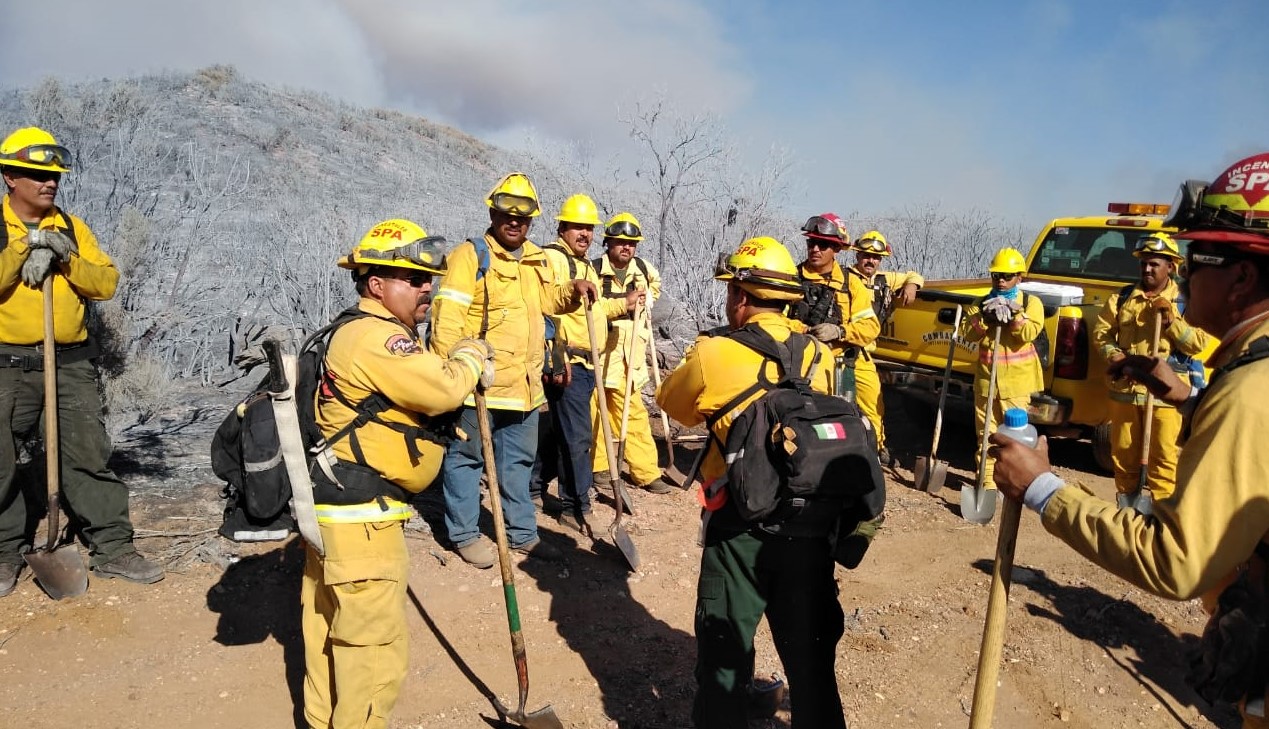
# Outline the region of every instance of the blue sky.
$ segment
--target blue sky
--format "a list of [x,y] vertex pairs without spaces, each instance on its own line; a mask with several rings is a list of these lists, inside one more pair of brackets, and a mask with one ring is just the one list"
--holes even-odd
[[1006,218],[1035,224],[1051,216],[1099,212],[1110,199],[1168,201],[1182,178],[1215,176],[1229,161],[1269,147],[1269,2],[1262,0],[1212,2],[1041,0],[962,2],[855,0],[836,2],[725,0],[467,0],[461,4],[404,0],[227,0],[210,2],[50,0],[5,11],[12,27],[38,27],[51,15],[63,19],[55,52],[41,34],[19,34],[0,45],[0,86],[29,85],[48,75],[80,80],[228,63],[252,79],[318,90],[354,103],[423,114],[495,141],[515,143],[527,137],[585,141],[601,157],[629,152],[631,142],[617,117],[636,102],[663,95],[684,115],[711,109],[727,124],[736,147],[756,163],[773,144],[791,148],[799,186],[792,215],[828,210],[877,216],[913,203],[938,202],[950,210],[980,207]]

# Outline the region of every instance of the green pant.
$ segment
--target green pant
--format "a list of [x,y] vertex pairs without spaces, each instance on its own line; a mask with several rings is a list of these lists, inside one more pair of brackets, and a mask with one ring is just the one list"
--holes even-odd
[[[59,442],[62,502],[82,523],[82,531],[92,553],[91,564],[95,566],[132,551],[133,528],[129,519],[127,486],[107,467],[110,451],[95,367],[89,360],[59,366],[57,375]],[[0,367],[0,562],[21,563],[21,549],[32,541],[26,532],[27,510],[16,473],[16,444],[30,437],[41,422],[44,404],[43,372]]]
[[839,603],[828,539],[778,537],[757,530],[733,536],[710,533],[702,557],[695,623],[698,652],[695,674],[699,686],[692,715],[696,729],[747,729],[746,691],[754,672],[753,638],[759,621],[765,613],[788,680],[792,705],[792,729],[846,729],[835,673],[836,646],[843,633],[843,614]]

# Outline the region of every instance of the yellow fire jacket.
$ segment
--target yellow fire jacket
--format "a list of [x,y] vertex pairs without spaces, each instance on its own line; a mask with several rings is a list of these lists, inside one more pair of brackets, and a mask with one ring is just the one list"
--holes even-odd
[[[694,343],[675,370],[664,379],[656,395],[656,402],[671,418],[688,427],[701,423],[740,393],[758,380],[760,368],[765,368],[765,375],[773,381],[778,377],[777,366],[746,346],[726,337],[701,335]],[[805,357],[803,375],[809,374],[813,389],[823,393],[831,392],[833,373],[831,353],[827,345],[812,340],[820,355],[815,371],[810,373],[811,356]],[[798,326],[796,322],[776,313],[759,313],[746,323],[755,323],[778,341],[785,341]],[[712,447],[701,464],[701,481],[708,482],[724,474],[725,467],[718,447]],[[762,395],[760,391],[719,419],[712,431],[725,443],[733,419],[751,402]]]
[[[326,356],[327,376],[316,397],[316,421],[324,437],[330,437],[351,423],[357,414],[329,391],[332,386],[350,402],[359,403],[376,392],[386,396],[392,404],[377,417],[389,422],[409,426],[418,424],[418,414],[432,416],[455,410],[473,390],[479,378],[481,363],[468,359],[446,359],[424,349],[416,333],[397,320],[380,302],[364,297],[359,300],[359,309],[371,315],[340,326],[331,338]],[[417,442],[423,457],[412,461],[401,432],[372,421],[354,431],[366,464],[378,471],[384,478],[416,494],[432,483],[440,467],[445,448],[428,440]],[[351,436],[345,436],[331,446],[337,458],[356,463]],[[383,520],[380,515],[370,521]]]
[[864,277],[852,268],[848,275],[835,260],[832,269],[827,276],[811,271],[804,261],[799,268],[799,275],[807,282],[826,285],[836,291],[836,299],[842,314],[843,339],[832,342],[830,346],[834,357],[841,356],[848,344],[864,348],[875,341],[880,332],[881,324],[872,307],[872,291]]
[[[612,297],[607,300],[621,302],[619,307],[610,303],[606,309],[611,320],[609,335],[602,353],[602,365],[604,369],[604,387],[619,390],[625,385],[628,350],[635,323],[627,314],[624,301],[615,297],[624,297],[627,292],[633,290],[646,290],[653,303],[661,296],[661,278],[657,269],[645,260],[643,264],[648,269],[646,278],[637,260],[632,258],[626,270],[624,284],[615,280],[615,270],[607,256],[601,257],[598,274],[603,284],[600,288],[600,297]],[[639,327],[640,333],[635,349],[636,360],[633,364],[634,379],[633,383],[636,392],[648,382],[650,376],[647,351],[651,333],[644,324]]]
[[[57,344],[71,344],[85,341],[87,337],[86,318],[86,301],[104,301],[114,296],[120,275],[111,260],[100,248],[94,234],[84,221],[71,214],[61,215],[51,211],[39,223],[39,229],[65,231],[73,224],[79,252],[65,265],[55,264],[53,282],[54,335]],[[28,228],[10,208],[9,197],[5,194],[2,204],[3,223],[6,228],[9,243],[0,254],[0,342],[17,345],[35,345],[43,342],[42,291],[21,283],[20,272],[30,250],[26,242]]]
[[[1140,518],[1130,509],[1122,510],[1076,487],[1059,488],[1047,502],[1041,517],[1045,528],[1097,565],[1147,591],[1166,598],[1184,600],[1223,588],[1269,532],[1269,459],[1264,458],[1264,433],[1269,432],[1269,404],[1262,395],[1269,390],[1269,361],[1234,369],[1211,384],[1190,420],[1191,434],[1180,454],[1175,491],[1171,497],[1154,503],[1154,518]],[[1249,343],[1269,334],[1269,314],[1263,314],[1237,326],[1226,335],[1208,363],[1217,369],[1247,350]]]
[[[584,365],[587,369],[593,369],[593,365],[588,355],[581,353],[590,351],[589,337],[586,320],[586,308],[582,305],[575,312],[553,316],[557,341],[567,348],[567,362]],[[589,260],[584,257],[573,255],[562,241],[557,239],[555,243],[545,246],[543,250],[550,265],[556,281],[568,281],[576,279],[583,279],[593,283],[599,291],[602,283]],[[602,351],[607,341],[609,329],[608,320],[626,313],[623,300],[601,298],[596,302],[595,309],[596,340]]]
[[[1044,389],[1041,362],[1033,343],[1042,330],[1044,321],[1043,304],[1039,297],[1019,291],[1019,296],[1025,298],[1025,306],[1014,318],[1026,318],[1019,331],[1014,331],[1008,326],[1004,327],[1000,340],[999,363],[997,367],[997,399],[1023,398]],[[975,374],[975,393],[984,398],[988,391],[995,329],[985,323],[978,303],[966,306],[959,333],[964,340],[978,343],[978,362]]]
[[[477,281],[478,259],[474,244],[466,240],[447,255],[448,272],[441,281],[432,305],[431,350],[444,357],[461,337],[480,337],[484,312],[488,313],[488,331],[485,338],[495,351],[495,383],[486,393],[489,408],[527,412],[545,403],[541,377],[544,358],[545,328],[544,316],[573,312],[579,302],[566,282],[558,284],[543,251],[529,240],[514,255],[505,249],[487,232],[484,238],[489,250],[489,270]],[[474,400],[469,396],[464,404],[474,407]]]
[[[1093,330],[1095,344],[1105,360],[1118,353],[1149,355],[1155,315],[1149,299],[1139,286],[1133,289],[1121,308],[1118,294],[1107,297]],[[1173,323],[1161,331],[1158,356],[1165,359],[1175,350],[1190,356],[1200,354],[1209,343],[1209,336],[1201,330],[1191,326],[1178,314],[1175,303],[1180,292],[1175,282],[1169,280],[1160,296],[1173,303]],[[1126,379],[1109,383],[1111,399],[1144,406],[1147,392],[1145,387]],[[1156,399],[1155,407],[1172,407]]]

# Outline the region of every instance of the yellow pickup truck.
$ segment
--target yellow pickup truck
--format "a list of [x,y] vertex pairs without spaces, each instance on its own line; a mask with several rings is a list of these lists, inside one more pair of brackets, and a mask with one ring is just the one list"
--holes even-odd
[[[1139,279],[1139,265],[1132,253],[1139,239],[1155,231],[1173,232],[1161,224],[1169,206],[1112,202],[1106,215],[1054,219],[1040,231],[1027,257],[1027,271],[1021,288],[1045,303],[1045,331],[1037,345],[1043,359],[1045,390],[1031,397],[1030,421],[1053,437],[1089,437],[1099,466],[1111,470],[1105,362],[1091,341],[1094,322],[1105,302]],[[897,308],[883,326],[874,354],[883,384],[907,397],[906,404],[929,413],[938,400],[958,305],[973,303],[990,290],[989,278],[929,281],[911,306]],[[978,345],[955,339],[956,350],[948,391],[948,417],[972,417],[973,396],[972,381]]]

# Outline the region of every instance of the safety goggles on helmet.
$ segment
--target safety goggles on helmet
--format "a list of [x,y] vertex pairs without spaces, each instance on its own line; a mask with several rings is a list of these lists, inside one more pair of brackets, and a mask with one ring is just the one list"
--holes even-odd
[[722,280],[733,280],[739,282],[749,281],[793,289],[801,289],[801,284],[797,277],[768,269],[737,267],[731,263],[732,253],[723,252],[718,254],[714,271],[714,278]]
[[863,252],[881,255],[887,253],[888,246],[880,240],[873,238],[864,238],[854,242],[854,247],[858,250]]
[[616,238],[624,238],[629,239],[642,237],[641,230],[637,224],[627,220],[622,220],[611,223],[607,226],[604,233],[605,237]]
[[361,249],[357,252],[357,256],[362,262],[379,261],[389,262],[396,261],[405,261],[421,267],[441,271],[445,271],[445,258],[441,248],[446,242],[445,238],[438,236],[429,236],[422,239],[416,240],[406,245],[388,250]]
[[1213,207],[1203,203],[1203,198],[1208,192],[1209,183],[1199,180],[1188,180],[1182,184],[1172,205],[1173,214],[1163,224],[1183,230],[1206,229],[1227,230],[1237,232],[1245,232],[1251,229],[1258,233],[1269,235],[1269,211],[1236,211],[1223,207]]
[[0,154],[0,161],[9,160],[41,165],[55,165],[63,167],[70,167],[71,161],[71,154],[67,148],[60,145],[31,145],[7,154]]
[[843,236],[839,225],[835,222],[821,216],[811,216],[801,228],[804,233],[815,235],[831,237],[844,243]]
[[522,217],[528,217],[534,215],[539,209],[538,201],[532,198],[514,195],[507,193],[494,193],[490,199],[491,207],[499,212]]
[[1161,253],[1169,253],[1170,251],[1164,240],[1156,237],[1145,237],[1138,240],[1133,251],[1138,252],[1147,251]]

